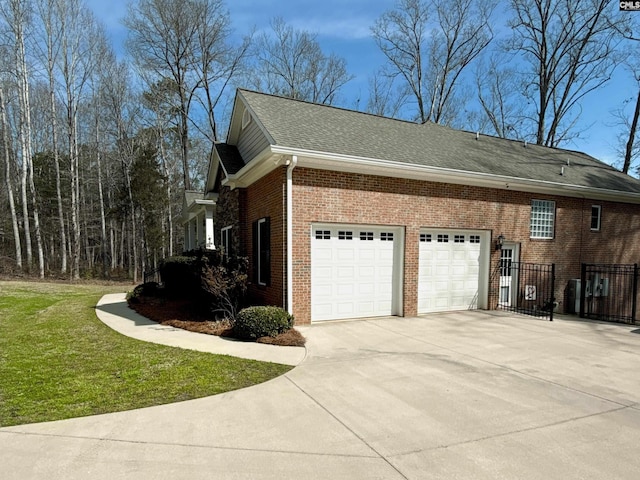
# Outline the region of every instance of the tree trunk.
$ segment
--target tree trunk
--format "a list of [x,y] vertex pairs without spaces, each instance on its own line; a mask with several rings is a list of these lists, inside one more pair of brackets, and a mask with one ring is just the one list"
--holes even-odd
[[100,134],[99,115],[96,111],[96,156],[98,175],[98,186],[101,227],[101,241],[100,252],[103,277],[106,278],[108,274],[108,265],[106,249],[107,245],[106,220],[103,191],[101,159],[100,142]]
[[22,202],[23,223],[27,261],[27,270],[31,269],[33,261],[29,207],[27,191],[30,158],[27,150],[26,137],[26,119],[25,114],[24,87],[27,81],[26,77],[26,68],[24,55],[23,20],[23,14],[19,10],[20,4],[12,5],[16,9],[15,14],[15,37],[16,35],[15,56],[16,66],[18,81],[19,103],[19,132],[22,165],[22,169],[20,183],[20,187]]
[[632,157],[632,153],[635,140],[635,135],[637,130],[640,113],[640,88],[638,94],[636,105],[629,134],[629,138],[626,146],[624,163],[623,170],[624,173],[628,173],[631,163]]
[[169,235],[168,240],[168,256],[173,256],[173,246],[174,242],[173,237],[173,219],[172,215],[171,180],[169,170],[167,165],[163,140],[163,133],[161,130],[160,135],[160,151],[162,162],[163,173],[165,177],[166,184],[167,204],[167,213],[168,231]]
[[67,271],[67,259],[66,236],[61,187],[60,160],[58,144],[58,129],[57,110],[55,92],[55,83],[53,41],[53,28],[51,11],[49,11],[47,17],[46,23],[47,35],[47,54],[49,85],[49,95],[51,115],[52,145],[56,177],[56,192],[60,232],[60,247],[61,259],[60,272],[65,275]]
[[6,166],[5,170],[6,174],[6,183],[9,200],[10,211],[11,215],[14,238],[16,258],[16,265],[19,270],[23,269],[22,260],[22,255],[21,242],[19,232],[18,220],[16,212],[12,181],[11,163],[9,148],[8,124],[6,118],[4,94],[2,87],[0,85],[0,112],[2,131],[2,140],[3,142]]

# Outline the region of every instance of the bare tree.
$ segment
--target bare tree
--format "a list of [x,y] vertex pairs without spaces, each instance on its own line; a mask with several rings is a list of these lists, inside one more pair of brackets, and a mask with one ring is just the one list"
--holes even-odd
[[369,95],[366,108],[366,111],[375,115],[390,117],[399,117],[407,99],[409,93],[404,85],[398,86],[394,85],[394,76],[390,77],[383,71],[378,71],[369,80]]
[[60,17],[64,11],[61,7],[60,0],[39,0],[38,9],[42,24],[44,48],[42,54],[42,63],[46,63],[46,72],[48,81],[51,130],[51,147],[53,155],[56,179],[56,195],[58,214],[61,263],[60,270],[63,275],[67,272],[67,244],[62,193],[59,142],[59,130],[56,91],[56,66],[61,45],[61,35],[64,31],[60,27],[63,22]]
[[71,227],[72,231],[71,254],[72,259],[71,272],[73,278],[77,280],[80,276],[81,237],[81,200],[79,150],[78,112],[94,63],[95,43],[101,39],[93,14],[78,0],[67,0],[57,5],[61,10],[59,14],[60,25],[61,45],[58,59],[61,78],[64,90],[64,102],[66,118],[67,150],[69,161],[71,204]]
[[32,131],[31,126],[30,79],[26,47],[27,37],[26,29],[30,21],[31,4],[29,0],[8,0],[0,5],[0,10],[8,26],[15,54],[15,66],[19,103],[19,138],[22,166],[21,189],[23,208],[23,221],[27,254],[27,264],[30,269],[32,265],[32,254],[31,231],[29,212],[29,198],[27,194],[27,188],[29,189],[38,256],[39,273],[40,277],[44,277],[44,257],[37,202],[37,197],[33,177]]
[[436,0],[400,0],[396,8],[386,12],[378,19],[372,29],[374,40],[387,59],[387,76],[395,77],[409,89],[417,108],[415,119],[421,122],[430,121],[449,124],[453,123],[460,105],[453,106],[458,94],[457,88],[466,69],[494,38],[489,19],[495,6],[494,0],[458,0],[454,1]]
[[535,143],[548,146],[557,146],[575,135],[574,128],[580,112],[580,101],[588,94],[608,82],[613,70],[621,60],[621,52],[616,48],[621,40],[616,35],[616,26],[622,20],[612,17],[618,9],[611,0],[510,0],[514,16],[510,23],[514,33],[506,48],[520,53],[529,66],[524,94],[536,107],[530,119],[536,132]]
[[630,122],[622,109],[618,114],[622,124],[626,127],[627,135],[623,135],[624,152],[623,159],[623,172],[628,173],[632,163],[635,158],[640,155],[640,142],[638,142],[636,137],[640,118],[640,61],[638,55],[640,52],[640,34],[637,32],[640,27],[640,21],[634,18],[635,22],[631,21],[625,24],[615,24],[614,26],[619,33],[621,33],[623,38],[631,42],[634,54],[630,55],[627,65],[636,83],[635,87],[638,89],[638,93],[633,114],[632,114]]
[[640,146],[636,141],[636,134],[638,129],[638,125],[640,117],[640,88],[639,86],[634,112],[628,130],[629,131],[625,147],[623,167],[623,172],[628,173],[631,165],[634,158],[640,155]]
[[[622,172],[628,174],[635,160],[640,154],[640,142],[637,138],[638,127],[640,122],[640,62],[636,59],[639,57],[633,56],[627,64],[627,67],[634,81],[634,90],[637,90],[637,95],[632,95],[626,98],[621,107],[611,112],[614,119],[611,126],[621,127],[618,138],[617,152],[622,159]],[[629,113],[629,106],[631,106],[631,113]]]
[[229,46],[230,26],[229,14],[221,0],[142,0],[130,4],[129,15],[123,22],[129,30],[127,45],[135,63],[150,85],[162,80],[170,80],[176,87],[176,105],[179,116],[179,128],[184,182],[184,188],[191,189],[189,148],[190,142],[189,128],[190,122],[197,123],[191,118],[193,101],[201,89],[203,105],[208,109],[208,118],[212,138],[217,137],[217,125],[213,113],[228,82],[236,72],[240,61],[246,52],[246,44],[235,50]]
[[105,148],[105,138],[104,101],[103,97],[104,83],[109,81],[110,77],[118,74],[117,61],[113,52],[109,47],[102,29],[98,27],[97,32],[100,38],[95,47],[95,59],[96,67],[91,72],[92,94],[92,107],[95,147],[94,151],[95,155],[98,189],[98,200],[100,216],[100,254],[103,276],[107,278],[109,266],[107,249],[106,214],[103,174],[103,152]]
[[19,270],[22,270],[22,256],[21,243],[13,189],[11,165],[10,142],[8,132],[9,126],[6,117],[4,91],[2,85],[0,85],[0,126],[2,129],[2,140],[4,153],[5,167],[5,179],[8,196],[13,231],[16,260],[16,265]]
[[498,57],[494,55],[485,63],[480,64],[475,73],[475,80],[478,102],[480,106],[480,112],[481,124],[487,125],[476,129],[503,138],[521,138],[522,134],[520,126],[525,114],[521,99],[519,95],[520,85],[516,71],[511,62],[505,62],[505,57]]
[[[248,35],[237,48],[228,41],[232,32],[229,14],[221,11],[222,5],[218,2],[204,2],[199,12],[196,24],[196,42],[198,54],[194,65],[198,81],[196,93],[196,98],[207,113],[209,130],[202,133],[210,140],[212,152],[214,143],[219,139],[219,129],[216,112],[231,80],[244,69],[252,38]],[[194,124],[198,127],[199,122]]]
[[325,55],[313,34],[303,30],[297,30],[286,24],[282,18],[276,18],[271,21],[272,32],[262,34],[257,40],[255,48],[257,60],[257,70],[253,80],[257,88],[274,94],[321,104],[332,104],[336,101],[338,92],[353,76],[347,72],[346,61],[334,54]]

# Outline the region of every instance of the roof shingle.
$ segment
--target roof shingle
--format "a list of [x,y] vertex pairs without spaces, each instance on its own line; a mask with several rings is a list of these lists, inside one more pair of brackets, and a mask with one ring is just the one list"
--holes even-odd
[[640,193],[640,181],[584,153],[536,145],[484,135],[463,131],[432,123],[421,124],[323,105],[316,104],[240,89],[241,95],[277,145],[294,149],[390,161],[406,164],[434,167],[576,186]]

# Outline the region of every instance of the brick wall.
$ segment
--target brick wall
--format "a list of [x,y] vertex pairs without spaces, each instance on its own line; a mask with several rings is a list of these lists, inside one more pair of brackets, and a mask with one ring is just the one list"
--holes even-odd
[[[520,242],[520,261],[538,263],[556,263],[557,283],[556,298],[563,299],[568,279],[580,277],[580,263],[640,263],[640,249],[635,240],[640,229],[640,206],[485,188],[308,169],[297,167],[294,171],[293,277],[294,313],[297,324],[310,322],[311,277],[310,252],[310,224],[317,222],[405,226],[403,311],[406,316],[416,315],[417,306],[419,231],[422,227],[488,230],[492,232],[492,243],[500,233],[509,241]],[[533,240],[529,238],[531,199],[556,201],[555,236],[554,240]],[[599,232],[590,231],[591,204],[602,205],[602,226]],[[276,190],[269,182],[279,182],[284,189],[285,170],[278,170],[261,180],[264,190]],[[284,198],[283,194],[271,191],[264,209],[275,212]],[[272,256],[272,279],[284,274],[284,268],[279,272]],[[500,253],[491,248],[491,265],[495,267]],[[278,239],[273,222],[272,241]],[[277,293],[285,293],[282,282]]]
[[[285,200],[286,178],[286,167],[279,167],[244,190],[240,201],[241,211],[246,212],[246,217],[242,219],[245,229],[241,234],[242,244],[249,255],[249,277],[251,282],[248,289],[249,301],[253,304],[275,305],[276,306],[285,307],[286,293],[285,289],[286,281],[285,275],[286,257],[285,247],[286,239],[286,228],[285,219],[286,209]],[[266,217],[270,217],[271,245],[271,280],[269,286],[262,286],[253,282],[255,264],[255,260],[252,256],[253,235],[252,226],[253,222]]]

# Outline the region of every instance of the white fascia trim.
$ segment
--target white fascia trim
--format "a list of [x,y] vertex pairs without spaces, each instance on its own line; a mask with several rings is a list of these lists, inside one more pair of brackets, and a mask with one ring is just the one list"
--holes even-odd
[[272,150],[272,146],[268,146],[263,150],[240,170],[236,174],[227,176],[222,182],[222,186],[228,186],[232,189],[246,187],[250,185],[264,176],[269,173],[278,166],[284,164],[284,159],[282,155],[278,155],[273,161],[267,161],[273,158],[274,154]]
[[186,218],[183,218],[183,224],[187,223],[192,219],[196,217],[203,212],[203,206],[205,210],[207,206],[208,207],[212,207],[216,205],[217,195],[215,193],[216,199],[197,199],[195,200],[187,206],[186,213],[187,213]]
[[298,167],[303,167],[394,177],[491,188],[583,198],[613,201],[636,204],[640,204],[640,194],[628,192],[611,190],[554,182],[527,179],[515,177],[497,175],[420,165],[413,165],[391,161],[295,149],[273,145],[270,150],[275,154],[288,155],[298,155]]

